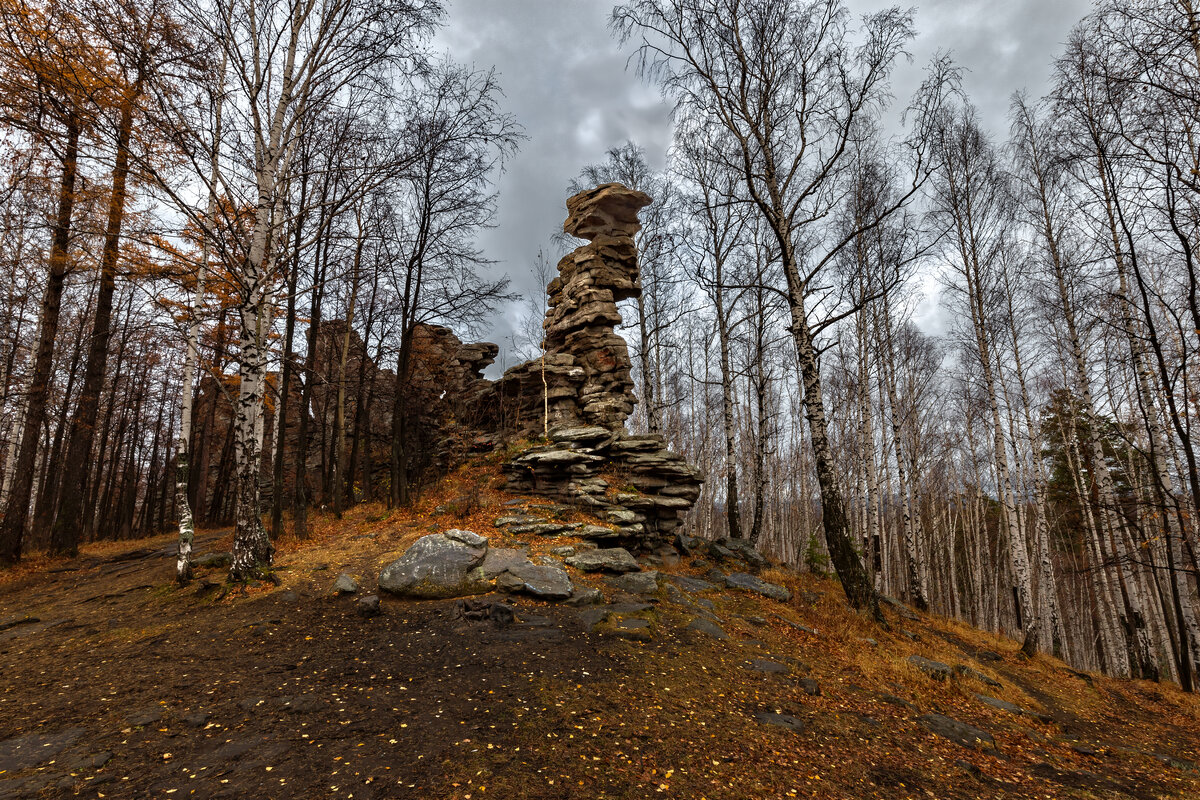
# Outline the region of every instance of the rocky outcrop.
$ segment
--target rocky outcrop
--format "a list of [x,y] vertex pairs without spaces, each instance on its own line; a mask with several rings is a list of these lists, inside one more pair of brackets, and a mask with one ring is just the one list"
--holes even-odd
[[544,431],[547,422],[551,428],[599,426],[620,431],[636,403],[627,344],[613,329],[622,322],[616,303],[641,295],[634,235],[640,228],[636,212],[652,202],[649,196],[617,184],[607,184],[575,195],[567,201],[569,216],[564,226],[565,232],[590,241],[567,255],[558,264],[559,275],[548,285],[548,309],[544,323],[546,356],[508,370],[497,389],[505,399],[508,425],[528,431]]
[[503,465],[508,491],[540,495],[587,508],[612,524],[611,538],[646,543],[668,541],[678,526],[680,514],[690,508],[699,496],[702,477],[683,457],[667,450],[662,437],[650,435],[636,436],[594,426],[553,430],[548,444],[532,447],[518,454]]
[[544,321],[546,357],[510,369],[496,385],[504,427],[520,435],[540,435],[549,430],[549,442],[523,451],[504,465],[509,491],[541,495],[592,509],[614,525],[614,537],[644,544],[667,538],[679,524],[679,514],[692,506],[699,495],[702,476],[679,455],[667,450],[665,439],[656,435],[629,436],[623,428],[636,403],[627,343],[613,330],[622,321],[616,303],[641,295],[634,235],[640,228],[636,212],[653,201],[645,194],[611,182],[575,195],[566,202],[569,214],[563,231],[589,241],[559,261],[559,275],[548,285],[549,308]]

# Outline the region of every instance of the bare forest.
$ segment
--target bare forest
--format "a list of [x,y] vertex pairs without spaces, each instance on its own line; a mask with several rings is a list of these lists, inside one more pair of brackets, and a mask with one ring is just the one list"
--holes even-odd
[[[882,620],[881,597],[1006,635],[1082,670],[1196,686],[1200,644],[1200,12],[1190,0],[1101,0],[1053,54],[1052,89],[1042,98],[1014,86],[1007,129],[986,128],[951,53],[933,58],[913,96],[897,96],[892,82],[922,24],[919,12],[896,7],[859,17],[841,0],[627,0],[611,11],[611,42],[673,107],[671,150],[649,155],[637,141],[612,141],[562,189],[562,198],[611,182],[650,196],[635,237],[641,290],[621,302],[619,332],[628,343],[636,401],[629,433],[659,436],[705,478],[680,530],[692,538],[738,540],[793,569],[836,576],[851,606]],[[448,10],[439,0],[0,0],[0,562],[75,556],[84,544],[178,532],[174,580],[193,580],[193,540],[205,529],[233,528],[230,580],[260,578],[283,543],[304,541],[316,517],[340,517],[356,505],[407,508],[481,447],[513,448],[494,433],[508,413],[455,396],[455,385],[496,360],[497,346],[468,344],[522,302],[500,363],[527,361],[546,387],[530,441],[551,436],[547,295],[517,297],[508,275],[532,269],[554,298],[557,260],[582,239],[548,229],[535,264],[499,264],[478,244],[479,231],[496,225],[498,181],[529,133],[506,108],[501,75],[433,47]]]

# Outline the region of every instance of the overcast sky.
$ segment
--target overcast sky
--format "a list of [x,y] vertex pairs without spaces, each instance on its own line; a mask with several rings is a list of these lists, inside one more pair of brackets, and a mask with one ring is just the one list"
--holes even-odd
[[[668,105],[626,65],[630,50],[620,50],[606,25],[613,4],[604,0],[450,0],[448,23],[435,44],[461,61],[498,69],[508,110],[515,114],[529,138],[498,181],[499,209],[495,228],[481,233],[480,243],[488,257],[498,262],[494,269],[511,277],[514,290],[525,296],[544,290],[532,277],[531,266],[540,247],[546,248],[565,218],[565,187],[584,165],[603,161],[606,150],[632,139],[645,149],[653,166],[661,168],[671,136]],[[1034,97],[1044,93],[1053,61],[1074,24],[1089,11],[1091,0],[929,0],[916,9],[918,37],[912,46],[913,64],[901,66],[893,82],[897,102],[905,102],[921,79],[923,67],[937,50],[947,50],[966,71],[965,87],[994,136],[1004,135],[1010,94],[1025,87]],[[519,308],[503,308],[480,337],[501,344],[501,367],[516,363],[508,350]],[[918,311],[923,327],[935,333],[941,326],[933,287],[925,288],[926,299]],[[891,4],[875,0],[847,0],[856,15]]]

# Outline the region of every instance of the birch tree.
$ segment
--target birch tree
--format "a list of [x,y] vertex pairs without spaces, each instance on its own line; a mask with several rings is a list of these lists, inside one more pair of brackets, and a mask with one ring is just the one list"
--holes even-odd
[[429,33],[443,11],[437,0],[385,0],[371,4],[356,0],[286,3],[275,0],[216,0],[211,4],[198,4],[188,7],[189,22],[223,53],[229,65],[229,97],[227,127],[242,143],[249,158],[236,160],[219,175],[223,195],[247,198],[254,211],[252,228],[237,261],[239,345],[239,389],[235,404],[236,502],[232,579],[248,579],[270,565],[274,548],[261,521],[259,491],[264,394],[266,389],[267,345],[277,288],[277,256],[290,210],[284,184],[294,143],[312,117],[351,100],[351,88],[369,92],[413,63],[421,38]]
[[[888,104],[887,79],[915,33],[911,14],[894,8],[866,16],[856,32],[842,0],[771,2],[764,0],[634,0],[614,9],[612,25],[624,42],[635,41],[642,73],[658,81],[681,109],[691,107],[711,116],[735,142],[733,163],[752,206],[774,236],[784,273],[792,333],[800,368],[805,410],[820,489],[824,536],[833,564],[851,604],[879,616],[877,597],[850,535],[844,500],[831,453],[819,362],[821,331],[853,313],[852,305],[825,297],[822,286],[827,267],[852,236],[836,234],[821,222],[842,203],[851,142],[868,130],[862,125]],[[910,183],[889,208],[879,209],[879,216],[866,222],[869,228],[909,204],[930,173],[926,128],[950,81],[947,71],[936,68],[914,103],[914,134],[892,155],[909,169]]]

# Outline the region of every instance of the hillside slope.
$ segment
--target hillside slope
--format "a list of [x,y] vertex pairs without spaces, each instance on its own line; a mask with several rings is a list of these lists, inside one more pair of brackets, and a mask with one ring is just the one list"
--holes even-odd
[[[360,506],[340,522],[323,517],[312,540],[280,543],[278,580],[229,592],[219,565],[200,569],[201,581],[183,590],[171,584],[173,542],[169,537],[92,549],[73,562],[32,564],[0,578],[0,797],[520,798],[766,798],[770,797],[885,798],[1199,798],[1200,702],[1171,687],[1077,673],[1051,658],[1021,659],[1016,643],[888,604],[889,630],[848,611],[835,582],[774,568],[761,577],[789,588],[792,598],[784,603],[711,582],[739,565],[694,557],[663,567],[656,592],[642,596],[622,592],[607,578],[571,572],[574,582],[602,589],[604,605],[571,606],[492,594],[470,601],[384,599],[380,615],[365,618],[353,598],[332,593],[334,578],[346,571],[371,592],[380,569],[425,533],[463,527],[489,537],[494,548],[522,541],[535,556],[576,541],[568,537],[516,537],[494,526],[496,518],[516,512],[543,513],[536,499],[511,498],[493,489],[488,467],[464,468],[407,514]],[[228,531],[198,536],[200,554],[228,550]],[[516,621],[500,619],[504,606],[515,609]]]

